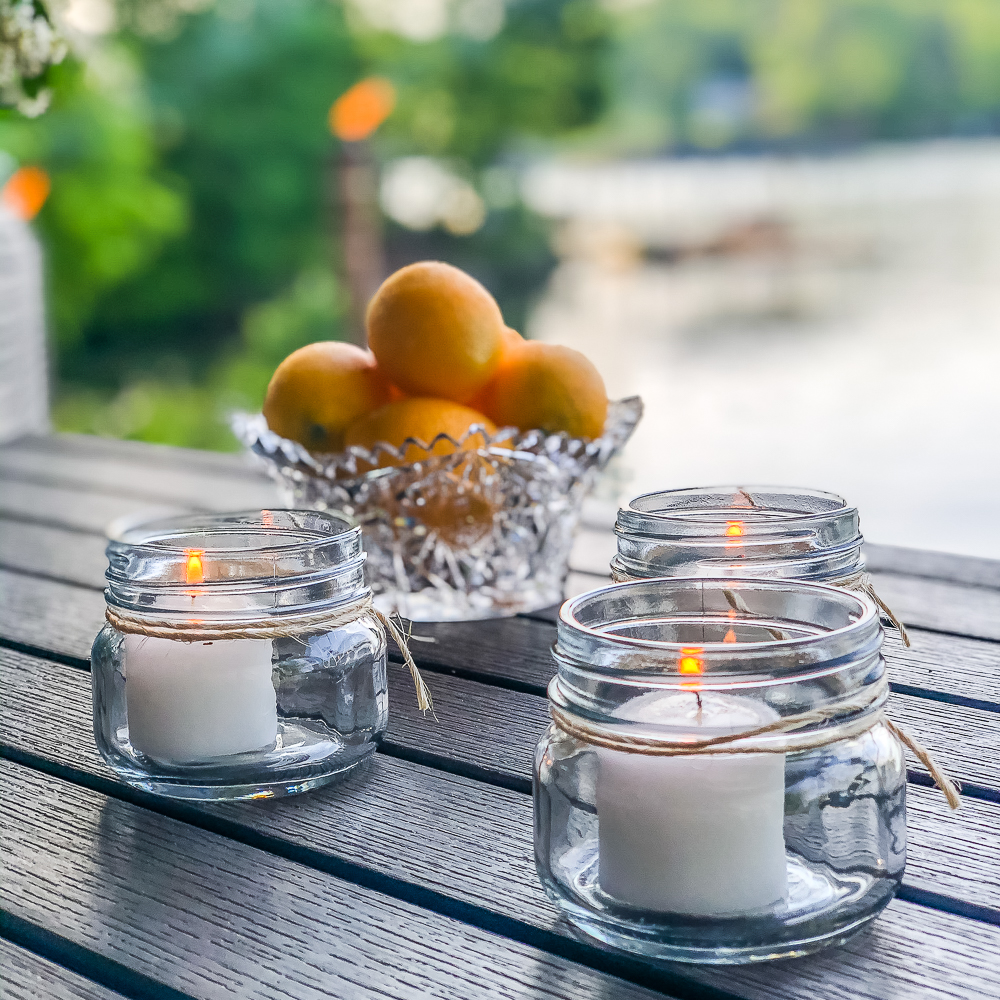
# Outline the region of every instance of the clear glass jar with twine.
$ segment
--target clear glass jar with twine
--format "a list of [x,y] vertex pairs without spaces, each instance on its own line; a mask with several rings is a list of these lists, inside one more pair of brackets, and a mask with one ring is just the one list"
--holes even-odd
[[360,530],[345,518],[313,511],[261,510],[218,515],[195,515],[157,521],[123,530],[107,546],[106,623],[91,650],[95,741],[104,759],[126,782],[149,791],[178,798],[211,799],[255,798],[298,793],[346,775],[373,754],[389,719],[386,674],[387,631],[399,642],[416,685],[419,707],[430,708],[430,698],[396,625],[374,609],[365,579]]
[[762,486],[722,486],[667,490],[641,495],[619,510],[616,523],[617,551],[611,562],[612,578],[618,582],[667,576],[752,576],[823,583],[864,593],[876,603],[884,620],[893,626],[905,646],[911,645],[905,627],[877,594],[865,569],[858,510],[836,494],[806,488]]
[[906,847],[906,744],[929,767],[953,807],[959,803],[956,788],[927,754],[885,715],[888,691],[877,607],[866,596],[831,587],[794,581],[688,577],[628,582],[581,595],[562,606],[554,655],[558,671],[548,690],[552,723],[535,753],[534,803],[536,865],[545,890],[565,916],[586,933],[610,945],[653,958],[708,963],[738,963],[807,953],[846,940],[887,906],[903,875]]

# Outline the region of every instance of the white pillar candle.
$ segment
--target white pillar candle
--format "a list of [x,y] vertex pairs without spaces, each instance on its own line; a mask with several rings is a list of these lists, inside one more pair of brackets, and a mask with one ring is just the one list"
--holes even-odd
[[128,634],[124,638],[124,673],[129,739],[134,749],[156,760],[173,764],[186,764],[265,748],[274,744],[277,736],[276,696],[272,681],[272,644],[270,639],[241,639],[189,642]]
[[[599,824],[599,882],[603,891],[621,902],[653,911],[724,917],[760,910],[784,898],[787,882],[783,829],[784,807],[784,754],[652,756],[599,749],[600,768],[596,799]],[[770,708],[748,698],[705,691],[696,698],[694,692],[653,693],[630,700],[616,714],[624,719],[683,728],[692,736],[729,734],[765,725],[779,718]]]

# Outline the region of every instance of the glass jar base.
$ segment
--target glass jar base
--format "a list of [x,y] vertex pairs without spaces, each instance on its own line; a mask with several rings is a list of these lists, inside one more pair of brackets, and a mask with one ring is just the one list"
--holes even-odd
[[866,927],[879,913],[874,913],[862,917],[850,924],[816,936],[770,944],[740,947],[692,947],[664,941],[638,938],[631,932],[616,932],[605,920],[595,917],[591,912],[562,905],[563,913],[576,930],[611,947],[650,959],[694,964],[737,965],[805,956],[826,948],[844,944]]
[[883,910],[894,895],[899,881],[883,876],[835,873],[825,865],[810,864],[792,852],[786,855],[788,890],[784,900],[767,910],[734,917],[721,918],[652,912],[625,906],[603,892],[598,883],[597,843],[591,842],[564,857],[573,892],[566,892],[566,887],[541,876],[546,891],[569,922],[586,935],[618,949],[653,959],[703,964],[740,964],[805,955],[846,941]]
[[368,761],[376,750],[373,743],[365,754],[357,755],[336,755],[320,766],[313,766],[306,770],[264,773],[256,780],[235,780],[231,782],[198,780],[197,776],[154,775],[131,765],[124,765],[119,761],[108,761],[119,778],[131,786],[158,796],[182,800],[205,801],[240,801],[279,798],[299,794],[345,779]]

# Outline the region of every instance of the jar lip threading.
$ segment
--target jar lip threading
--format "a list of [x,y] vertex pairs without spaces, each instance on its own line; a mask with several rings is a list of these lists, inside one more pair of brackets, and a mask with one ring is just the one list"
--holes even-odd
[[598,641],[638,651],[644,649],[665,653],[680,654],[694,644],[687,642],[677,642],[621,635],[585,624],[577,616],[577,610],[586,603],[619,594],[668,585],[680,588],[696,587],[738,592],[741,588],[777,591],[799,590],[824,595],[853,604],[861,612],[847,624],[805,636],[757,641],[750,643],[733,643],[729,641],[698,641],[697,646],[705,653],[724,653],[731,656],[741,646],[744,653],[751,653],[755,658],[770,652],[787,652],[799,646],[862,632],[879,620],[878,607],[866,596],[825,584],[784,579],[752,577],[662,577],[617,583],[579,595],[564,602],[559,613],[559,626]]
[[[730,520],[725,514],[738,510],[743,515],[752,517],[756,514],[779,520],[783,524],[790,526],[798,521],[810,522],[851,513],[857,510],[841,496],[831,492],[801,487],[766,485],[721,485],[704,487],[690,487],[644,493],[630,501],[627,507],[620,508],[618,517],[636,521],[647,518],[653,521],[688,523],[694,522],[723,524]],[[737,497],[743,495],[747,500],[747,506],[734,504],[732,508],[718,509],[717,519],[711,517],[716,511],[694,506],[658,509],[643,506],[644,501],[648,506],[663,498],[680,499],[687,497],[726,495]],[[788,510],[775,507],[758,506],[753,503],[753,494],[809,498],[828,502],[830,506],[822,510]]]
[[359,527],[345,515],[317,511],[286,509],[258,509],[228,513],[199,513],[150,521],[123,529],[107,544],[106,597],[109,606],[137,609],[150,608],[159,613],[244,613],[252,609],[275,614],[287,613],[290,609],[341,601],[367,592],[364,576],[365,559]]
[[[230,535],[235,537],[256,531],[296,540],[257,546],[200,546],[200,552],[217,555],[293,554],[327,542],[342,541],[351,536],[360,536],[360,529],[353,520],[345,515],[321,511],[304,511],[287,508],[264,508],[217,514],[188,514],[115,527],[121,522],[113,522],[109,529],[109,548],[147,549],[155,555],[183,554],[194,546],[169,544],[172,539],[196,536],[198,532],[220,536]],[[321,531],[293,523],[292,515],[309,518],[336,530]]]

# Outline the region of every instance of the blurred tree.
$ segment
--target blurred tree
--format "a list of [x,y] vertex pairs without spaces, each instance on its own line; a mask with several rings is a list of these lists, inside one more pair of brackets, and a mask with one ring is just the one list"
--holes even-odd
[[1000,124],[1000,6],[989,0],[942,4],[915,0],[706,0],[693,4],[678,0],[627,4],[614,22],[614,47],[609,69],[615,98],[599,137],[604,149],[625,152],[665,150],[672,147],[721,148],[743,143],[823,144],[996,131]]
[[51,192],[37,219],[47,251],[50,287],[50,318],[60,349],[67,350],[82,343],[104,296],[135,274],[145,274],[166,240],[182,233],[187,223],[186,203],[179,183],[159,167],[148,105],[134,83],[137,68],[128,53],[119,47],[109,47],[86,68],[73,62],[51,68],[49,77],[60,97],[48,113],[32,121],[14,115],[0,120],[0,147],[22,163],[43,165],[51,180]]
[[993,0],[716,0],[173,0],[115,0],[116,29],[85,46],[86,66],[67,63],[48,72],[56,100],[45,118],[0,120],[0,149],[12,154],[11,166],[38,164],[52,177],[51,195],[36,219],[47,247],[61,389],[55,417],[63,427],[217,447],[230,443],[221,415],[226,406],[258,406],[270,372],[284,354],[312,340],[344,335],[348,304],[330,164],[338,149],[326,122],[332,101],[363,76],[385,76],[395,88],[398,104],[370,143],[380,170],[388,267],[426,256],[449,260],[476,275],[495,291],[509,323],[519,328],[554,263],[545,227],[518,200],[517,170],[528,159],[559,149],[598,155],[624,155],[997,131],[1000,126],[1000,6]]

